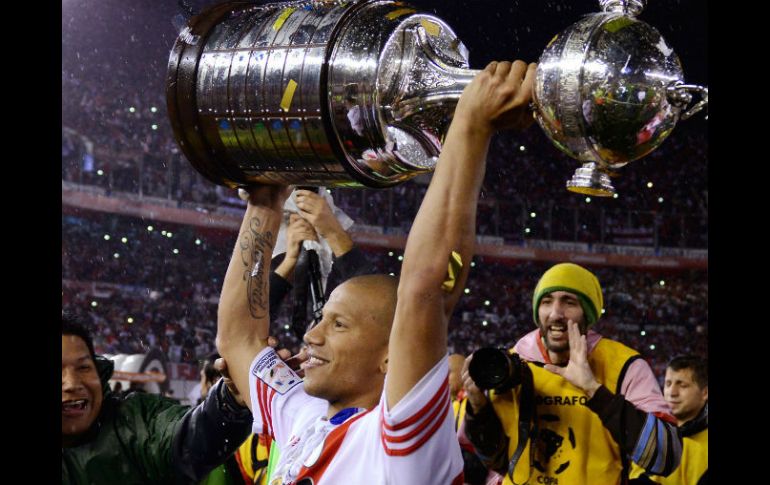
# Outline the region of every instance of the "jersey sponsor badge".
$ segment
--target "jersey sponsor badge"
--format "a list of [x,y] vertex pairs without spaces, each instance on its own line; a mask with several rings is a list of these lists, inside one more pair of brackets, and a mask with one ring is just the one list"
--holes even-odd
[[278,356],[275,352],[269,352],[258,360],[251,372],[266,385],[274,390],[279,394],[283,395],[294,387],[302,382],[301,378],[284,362]]

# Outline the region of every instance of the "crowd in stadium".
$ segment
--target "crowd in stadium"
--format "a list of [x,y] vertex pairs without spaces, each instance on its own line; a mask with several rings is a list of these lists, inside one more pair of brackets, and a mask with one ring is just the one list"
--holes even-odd
[[[595,243],[600,241],[652,246],[652,232],[639,234],[632,229],[652,228],[657,213],[659,246],[698,248],[707,247],[707,170],[690,170],[686,160],[705,159],[705,137],[685,132],[673,137],[636,166],[625,170],[614,180],[620,198],[590,202],[562,188],[575,164],[549,144],[535,127],[517,136],[497,135],[493,141],[479,211],[478,234],[500,236],[509,244],[520,244],[529,235],[543,239]],[[193,363],[212,351],[216,303],[230,247],[197,236],[192,228],[181,226],[167,233],[146,230],[152,222],[113,216],[63,219],[62,275],[66,280],[106,282],[148,290],[118,295],[89,307],[93,298],[85,294],[64,292],[65,306],[89,313],[103,331],[97,338],[98,347],[106,353],[136,353],[158,345],[168,353],[170,361]],[[107,94],[103,85],[62,72],[63,94],[62,178],[69,182],[99,186],[111,192],[124,192],[197,203],[216,208],[239,203],[232,193],[202,178],[185,160],[174,141],[162,95],[133,91]],[[707,338],[707,285],[703,275],[678,273],[667,275],[663,287],[658,276],[626,269],[600,268],[596,272],[607,288],[608,312],[600,325],[601,331],[642,350],[658,372],[663,369],[668,355],[683,349],[705,351]],[[469,282],[470,293],[461,301],[450,328],[450,346],[464,355],[483,345],[509,345],[532,327],[527,301],[535,280],[546,264],[486,265],[481,261]],[[336,203],[360,225],[380,226],[406,234],[427,186],[412,182],[386,190],[333,190]],[[372,249],[365,252],[383,271],[397,273],[400,262],[386,251]],[[288,311],[273,326],[289,349],[297,350],[299,342],[284,326],[288,324]],[[131,75],[119,66],[112,70],[117,82],[109,86],[130,85]],[[604,217],[605,233],[621,228],[617,235],[603,234],[599,216]]]
[[[86,292],[63,287],[63,307],[89,316],[100,330],[94,335],[98,350],[107,353],[141,353],[156,345],[166,351],[170,362],[195,363],[214,350],[213,337],[216,330],[216,306],[235,234],[210,236],[188,227],[101,213],[89,213],[89,217],[64,216],[62,220],[62,274],[65,281],[121,285],[109,298],[100,298]],[[671,354],[684,351],[707,353],[708,327],[708,289],[704,271],[679,271],[660,274],[623,268],[594,268],[605,290],[607,314],[598,322],[597,330],[641,350],[659,376]],[[450,350],[467,355],[482,346],[510,346],[522,335],[533,328],[531,309],[531,293],[538,277],[550,264],[544,263],[493,264],[477,256],[467,286],[468,292],[460,302],[450,325]],[[367,248],[364,253],[381,273],[399,273],[401,251]],[[283,345],[296,352],[301,344],[288,328],[290,311],[287,304],[271,328]]]

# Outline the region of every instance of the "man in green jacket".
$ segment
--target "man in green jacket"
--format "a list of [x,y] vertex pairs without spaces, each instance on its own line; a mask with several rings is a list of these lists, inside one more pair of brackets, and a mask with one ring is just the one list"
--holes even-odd
[[85,327],[72,318],[62,316],[62,484],[109,484],[197,483],[228,458],[249,435],[252,422],[251,412],[238,401],[224,380],[219,381],[201,404],[192,409],[158,395],[135,393],[120,398],[111,393],[107,383],[113,372],[113,362],[95,354],[91,338]]

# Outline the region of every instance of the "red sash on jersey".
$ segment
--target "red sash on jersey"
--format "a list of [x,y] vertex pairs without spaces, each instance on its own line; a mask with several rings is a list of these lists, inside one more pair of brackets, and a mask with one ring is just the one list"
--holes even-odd
[[257,393],[258,405],[261,415],[263,426],[263,433],[268,435],[271,439],[275,439],[272,420],[272,402],[276,394],[276,391],[268,386],[258,378],[255,384]]
[[[412,416],[402,422],[392,426],[386,423],[384,417],[384,407],[381,407],[381,441],[385,452],[390,456],[406,456],[417,450],[437,432],[450,409],[450,404],[448,390],[448,377],[428,402]],[[416,437],[420,436],[416,443],[406,448],[394,448],[391,444],[402,443]],[[400,436],[392,433],[416,424],[410,432]],[[433,425],[428,429],[429,425]]]
[[339,449],[351,424],[373,410],[369,410],[351,418],[331,431],[325,439],[323,444],[323,448],[319,457],[310,469],[303,465],[294,483],[306,478],[312,479],[312,483],[319,483],[322,476]]

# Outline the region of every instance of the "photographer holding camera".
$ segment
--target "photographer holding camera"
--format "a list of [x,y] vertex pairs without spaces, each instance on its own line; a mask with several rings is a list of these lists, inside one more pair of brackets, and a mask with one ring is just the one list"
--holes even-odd
[[533,313],[537,328],[518,341],[511,352],[495,349],[479,349],[466,361],[462,376],[469,403],[460,433],[466,435],[488,468],[505,475],[504,484],[618,484],[626,482],[631,461],[653,475],[668,475],[679,465],[682,443],[673,417],[650,367],[635,350],[604,337],[590,329],[603,312],[603,297],[599,281],[589,270],[571,263],[560,263],[545,272],[538,283],[533,296]]

